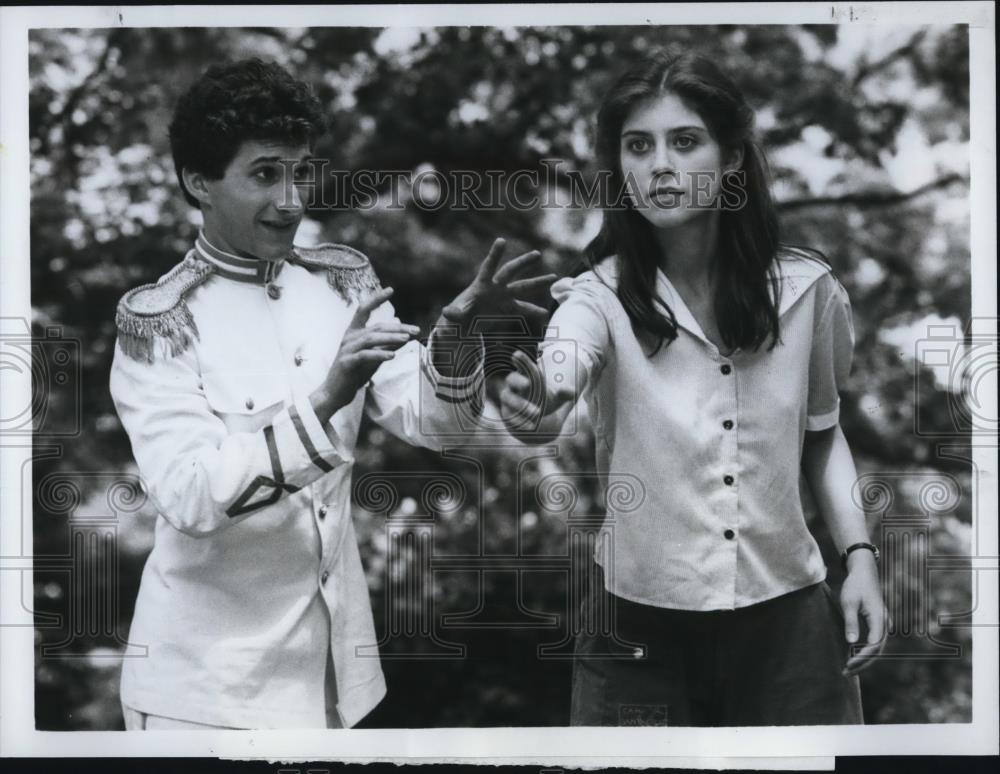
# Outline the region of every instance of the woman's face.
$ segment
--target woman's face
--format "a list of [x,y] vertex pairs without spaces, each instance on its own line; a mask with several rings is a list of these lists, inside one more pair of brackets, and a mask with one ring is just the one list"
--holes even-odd
[[620,164],[626,187],[632,193],[635,209],[653,225],[662,228],[670,228],[690,221],[716,207],[723,173],[739,166],[740,158],[726,159],[724,151],[713,138],[699,115],[687,107],[677,95],[668,93],[638,103],[623,123],[620,140]]

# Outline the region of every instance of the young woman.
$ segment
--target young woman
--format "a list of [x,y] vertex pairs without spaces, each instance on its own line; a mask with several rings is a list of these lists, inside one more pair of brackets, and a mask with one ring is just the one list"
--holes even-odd
[[[848,297],[827,266],[808,251],[780,245],[775,209],[768,189],[764,157],[753,139],[753,112],[734,83],[703,55],[670,51],[653,54],[621,77],[598,112],[597,154],[615,189],[625,189],[624,207],[605,207],[602,230],[587,250],[591,271],[552,286],[559,305],[535,363],[519,352],[501,398],[510,431],[531,443],[554,438],[577,397],[585,396],[595,431],[598,469],[607,483],[623,476],[634,483],[638,505],[624,514],[608,509],[576,646],[571,719],[572,724],[767,725],[862,723],[857,673],[879,653],[885,612],[878,580],[877,550],[868,540],[863,514],[851,499],[856,467],[838,422],[839,392],[851,366],[853,335]],[[799,474],[803,474],[848,570],[838,606],[825,582],[826,569],[803,516]],[[613,609],[614,631],[601,632],[600,619]],[[866,643],[859,643],[859,615],[867,625]]]

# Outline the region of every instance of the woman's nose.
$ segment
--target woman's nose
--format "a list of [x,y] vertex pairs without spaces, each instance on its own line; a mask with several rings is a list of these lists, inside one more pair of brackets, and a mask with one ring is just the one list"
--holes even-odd
[[657,144],[652,158],[653,166],[652,171],[654,175],[662,175],[673,174],[675,170],[673,160],[666,143]]

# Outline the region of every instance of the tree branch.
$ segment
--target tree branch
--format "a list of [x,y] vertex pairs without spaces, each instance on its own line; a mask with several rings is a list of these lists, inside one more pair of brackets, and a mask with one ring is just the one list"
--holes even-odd
[[914,52],[917,46],[926,36],[927,32],[925,28],[915,33],[906,44],[899,48],[894,50],[876,61],[862,64],[852,80],[852,87],[857,88],[862,81],[879,71],[887,67],[896,61]]
[[958,174],[951,174],[926,184],[908,193],[897,192],[883,193],[854,193],[837,196],[824,196],[808,198],[793,199],[776,203],[777,208],[783,212],[813,206],[842,205],[851,205],[861,207],[868,207],[889,206],[914,199],[931,191],[946,187],[956,182],[966,182],[964,177]]

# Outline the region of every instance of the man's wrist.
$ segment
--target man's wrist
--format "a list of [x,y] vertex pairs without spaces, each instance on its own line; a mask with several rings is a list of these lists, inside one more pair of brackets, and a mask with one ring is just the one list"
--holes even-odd
[[483,342],[481,334],[468,332],[459,324],[452,321],[443,314],[432,330],[428,343],[431,362],[441,376],[463,378],[472,377],[481,366],[481,353]]
[[341,408],[350,401],[338,400],[337,392],[324,385],[318,388],[310,394],[309,401],[318,418],[325,423]]

